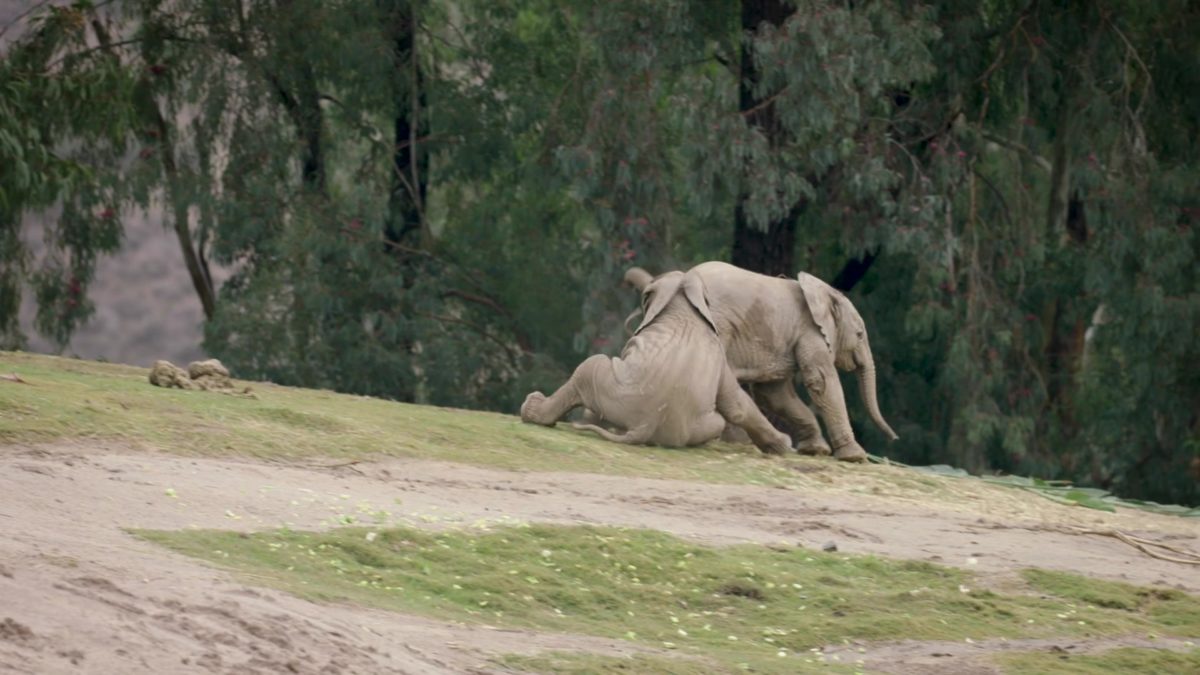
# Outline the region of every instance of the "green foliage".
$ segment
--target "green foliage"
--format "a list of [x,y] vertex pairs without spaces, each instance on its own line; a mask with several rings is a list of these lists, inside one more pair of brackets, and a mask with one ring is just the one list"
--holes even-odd
[[540,525],[431,533],[409,528],[349,528],[319,533],[284,530],[252,534],[216,531],[138,531],[139,535],[169,548],[254,575],[250,578],[320,601],[346,601],[458,620],[597,635],[679,650],[679,655],[708,658],[731,670],[748,665],[758,672],[790,673],[826,660],[819,648],[847,640],[927,639],[976,640],[992,637],[1097,636],[1148,632],[1191,636],[1198,627],[1196,599],[1178,592],[1167,593],[1153,607],[1079,604],[1108,593],[1106,584],[1091,594],[1093,580],[1052,572],[1057,584],[1044,584],[1036,570],[1029,575],[1046,596],[1008,595],[968,589],[974,580],[963,572],[926,563],[748,546],[709,548],[654,531]]
[[[123,214],[162,204],[206,310],[205,346],[241,375],[413,401],[513,411],[528,390],[554,388],[588,352],[619,350],[635,297],[618,282],[630,263],[661,270],[728,256],[737,212],[752,227],[794,223],[796,266],[833,281],[856,259],[870,265],[851,295],[870,326],[883,409],[902,438],[886,452],[902,461],[1062,479],[1163,502],[1196,503],[1200,454],[1200,353],[1192,337],[1200,327],[1197,140],[1200,136],[1200,13],[1186,0],[1060,4],[1023,2],[779,2],[780,15],[744,31],[739,3],[630,0],[603,2],[528,0],[242,3],[225,0],[127,0],[102,11],[85,1],[41,11],[0,60],[0,344],[19,345],[15,314],[24,286],[33,286],[39,331],[63,344],[92,311],[86,292],[96,257],[119,247]],[[24,215],[54,214],[45,258],[31,261],[20,226]],[[233,268],[233,279],[213,289],[207,260]],[[876,452],[886,443],[869,425],[855,430]],[[867,419],[856,400],[851,419]]]
[[[894,135],[913,159],[912,181],[927,182],[927,192],[949,198],[939,218],[881,232],[879,259],[854,296],[869,321],[882,387],[880,399],[903,439],[887,452],[911,463],[955,463],[975,472],[1000,471],[1065,479],[1166,502],[1195,503],[1199,398],[1194,341],[1178,338],[1200,328],[1196,264],[1200,259],[1191,204],[1200,174],[1193,159],[1180,155],[1173,140],[1197,136],[1197,115],[1161,116],[1154,111],[1196,109],[1195,91],[1175,85],[1194,77],[1162,43],[1196,55],[1195,9],[1171,2],[1070,9],[1014,2],[968,6],[945,2],[935,14],[943,38],[932,43],[938,68],[934,79],[911,91],[912,101]],[[831,276],[856,246],[829,251],[818,273]],[[866,426],[860,430],[877,448],[881,439]]]

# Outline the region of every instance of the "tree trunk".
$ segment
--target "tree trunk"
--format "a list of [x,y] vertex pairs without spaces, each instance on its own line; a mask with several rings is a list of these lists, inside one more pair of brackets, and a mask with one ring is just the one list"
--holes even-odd
[[766,231],[759,230],[747,221],[743,204],[739,203],[736,209],[734,236],[731,262],[736,266],[752,271],[772,276],[791,276],[795,274],[793,267],[795,233],[796,221],[791,211],[785,217],[770,223]]
[[204,259],[203,243],[193,243],[189,221],[189,203],[183,195],[182,182],[174,157],[170,133],[171,129],[160,110],[156,106],[153,112],[156,116],[155,123],[158,131],[159,151],[167,179],[167,197],[172,209],[174,222],[173,227],[179,243],[181,252],[193,286],[201,303],[206,320],[211,320],[215,312],[215,291]]
[[393,54],[397,69],[397,94],[395,102],[393,172],[389,206],[389,215],[384,227],[385,245],[394,253],[401,254],[396,245],[426,249],[431,242],[424,213],[428,181],[428,154],[421,151],[419,140],[424,135],[427,125],[422,114],[425,108],[424,81],[415,49],[416,13],[411,3],[405,3],[393,12],[389,28],[393,45]]
[[[794,275],[793,263],[796,219],[804,204],[802,200],[782,217],[770,222],[764,230],[749,222],[745,203],[750,196],[744,191],[736,208],[731,262],[738,267],[770,275]],[[755,32],[763,22],[778,27],[796,10],[783,0],[742,0],[741,25],[744,34],[740,57],[739,109],[749,124],[759,129],[768,139],[772,148],[779,146],[783,132],[777,120],[774,105],[766,101],[770,95],[756,96],[753,90],[759,76],[753,57],[749,34]]]
[[867,250],[861,257],[848,259],[841,269],[835,276],[831,286],[843,292],[849,292],[866,274],[878,255],[878,249],[873,251]]
[[319,97],[314,74],[310,65],[306,63],[302,66],[298,95],[298,113],[296,117],[298,129],[305,146],[302,174],[305,186],[320,194],[325,194],[325,173],[322,139],[322,129],[323,123]]

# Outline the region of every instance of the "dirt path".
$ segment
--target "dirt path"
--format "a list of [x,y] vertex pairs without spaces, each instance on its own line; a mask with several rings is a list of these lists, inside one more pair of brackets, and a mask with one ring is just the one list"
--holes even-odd
[[[815,547],[833,540],[842,551],[931,560],[978,570],[997,585],[1027,566],[1069,570],[1094,576],[1200,591],[1200,577],[1193,568],[1152,559],[1111,538],[1071,535],[1039,525],[965,512],[941,512],[872,496],[564,473],[517,473],[428,461],[396,460],[329,467],[334,461],[298,466],[146,454],[119,448],[0,448],[0,629],[0,672],[191,672],[404,673],[495,672],[486,660],[490,654],[558,649],[629,653],[638,648],[623,642],[585,637],[468,627],[355,607],[316,605],[279,592],[246,586],[228,575],[128,536],[121,528],[209,527],[250,531],[276,527],[319,528],[339,525],[346,515],[367,520],[385,510],[387,523],[434,527],[519,521],[607,524],[653,528],[712,543],[754,542]],[[1140,518],[1143,534],[1196,547],[1197,527],[1175,517]],[[921,664],[949,649],[917,643],[867,661],[892,668]],[[1069,650],[1080,646],[1057,640],[1053,645]]]

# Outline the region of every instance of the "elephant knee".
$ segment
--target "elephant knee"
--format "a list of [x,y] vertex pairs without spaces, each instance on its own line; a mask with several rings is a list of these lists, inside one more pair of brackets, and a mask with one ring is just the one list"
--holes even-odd
[[824,393],[826,386],[826,381],[825,376],[820,368],[805,365],[801,370],[801,378],[807,390],[811,396],[819,396]]
[[573,374],[573,378],[591,378],[598,369],[609,361],[610,357],[598,354],[590,356],[578,365]]
[[748,414],[743,405],[732,405],[728,410],[721,411],[724,418],[730,423],[740,427],[744,425],[748,420]]

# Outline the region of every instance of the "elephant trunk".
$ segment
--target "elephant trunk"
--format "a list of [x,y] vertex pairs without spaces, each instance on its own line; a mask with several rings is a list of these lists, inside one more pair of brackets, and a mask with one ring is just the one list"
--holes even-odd
[[640,292],[644,290],[647,285],[653,280],[653,276],[645,270],[639,267],[632,267],[624,274],[624,281],[634,287]]
[[858,365],[856,372],[858,376],[860,396],[872,420],[885,434],[891,440],[895,440],[899,437],[886,422],[879,408],[876,393],[876,372],[875,367],[868,343],[864,340],[856,351],[855,359]]

